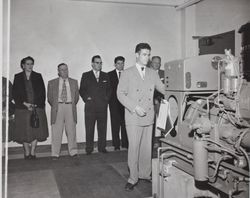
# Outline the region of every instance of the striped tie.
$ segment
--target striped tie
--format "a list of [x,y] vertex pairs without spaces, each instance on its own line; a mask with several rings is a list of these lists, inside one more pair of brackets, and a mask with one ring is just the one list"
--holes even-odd
[[66,83],[66,79],[65,81],[64,79],[63,84],[61,95],[61,98],[62,102],[66,102],[67,100],[67,94]]

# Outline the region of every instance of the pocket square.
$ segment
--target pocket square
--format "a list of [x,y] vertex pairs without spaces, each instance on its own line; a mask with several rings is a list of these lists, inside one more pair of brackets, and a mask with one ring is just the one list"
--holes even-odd
[[101,81],[104,82],[104,83],[108,81],[106,80]]

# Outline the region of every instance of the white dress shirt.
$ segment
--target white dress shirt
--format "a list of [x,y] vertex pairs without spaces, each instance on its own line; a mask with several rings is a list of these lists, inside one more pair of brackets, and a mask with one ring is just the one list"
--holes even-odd
[[93,70],[93,72],[97,80],[98,81],[99,81],[100,73],[100,71]]
[[[67,101],[65,102],[72,102],[71,96],[71,92],[68,77],[65,81],[67,93]],[[63,102],[61,99],[61,95],[63,87],[63,82],[65,80],[60,77],[59,78],[59,91],[58,98],[58,102]]]
[[[142,66],[137,63],[136,62],[136,66],[142,79],[146,78],[145,77],[145,72],[146,66]],[[141,68],[143,67],[143,69],[144,67],[143,72]]]
[[118,79],[119,81],[120,76],[119,75],[119,71],[120,73],[120,74],[124,71],[122,70],[117,70],[116,68],[116,71]]

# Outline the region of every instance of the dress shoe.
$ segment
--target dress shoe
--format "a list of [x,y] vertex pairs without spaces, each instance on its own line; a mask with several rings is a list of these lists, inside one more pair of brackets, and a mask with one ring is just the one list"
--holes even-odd
[[123,149],[128,149],[128,146],[122,146]]
[[102,150],[98,152],[100,152],[105,154],[109,152],[105,149]]
[[30,155],[30,159],[33,160],[37,159],[36,156],[37,155]]
[[126,182],[125,189],[127,191],[132,191],[137,184],[138,183],[132,184],[128,182],[127,184]]
[[78,156],[78,154],[75,154],[70,157],[74,158],[77,158]]
[[26,160],[30,160],[31,159],[31,155],[25,155],[24,153],[24,159]]
[[59,156],[52,156],[52,160],[58,160],[59,158]]

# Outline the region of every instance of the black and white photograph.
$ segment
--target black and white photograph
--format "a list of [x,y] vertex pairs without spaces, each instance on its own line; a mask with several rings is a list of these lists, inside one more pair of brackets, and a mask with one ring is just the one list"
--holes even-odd
[[2,91],[2,116],[0,141],[1,161],[0,197],[5,198],[250,198],[250,0],[0,0],[1,48],[0,90]]

